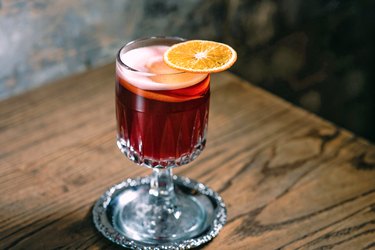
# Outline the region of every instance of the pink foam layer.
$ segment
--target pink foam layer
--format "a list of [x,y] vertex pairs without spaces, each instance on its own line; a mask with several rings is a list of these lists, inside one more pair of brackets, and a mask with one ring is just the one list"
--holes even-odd
[[202,74],[182,72],[171,68],[163,62],[163,54],[168,48],[168,46],[151,46],[139,48],[120,54],[120,58],[123,63],[138,71],[132,71],[127,69],[119,64],[118,63],[116,69],[118,75],[130,84],[134,85],[135,87],[147,90],[170,90],[184,88],[197,84],[206,78],[208,74]]

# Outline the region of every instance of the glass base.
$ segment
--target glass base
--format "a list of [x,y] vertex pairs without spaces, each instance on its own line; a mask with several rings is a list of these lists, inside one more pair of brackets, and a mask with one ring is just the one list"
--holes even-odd
[[157,197],[149,195],[150,187],[150,178],[146,177],[134,179],[129,179],[112,187],[106,192],[102,196],[95,205],[93,210],[94,222],[98,230],[107,238],[116,243],[125,247],[140,249],[145,249],[150,246],[168,249],[180,249],[196,247],[209,241],[216,236],[226,221],[226,209],[221,197],[214,191],[202,184],[184,177],[173,176],[175,191],[174,201],[170,203],[163,201],[163,205],[158,205]]

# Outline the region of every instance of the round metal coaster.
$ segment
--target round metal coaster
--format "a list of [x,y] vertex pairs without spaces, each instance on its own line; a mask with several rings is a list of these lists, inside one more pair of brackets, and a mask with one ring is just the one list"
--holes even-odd
[[226,210],[225,205],[221,197],[215,192],[203,184],[185,177],[173,176],[176,193],[185,194],[190,196],[194,196],[194,199],[199,202],[208,210],[205,227],[200,234],[189,239],[185,239],[176,241],[162,242],[154,244],[138,241],[125,236],[122,232],[121,227],[116,224],[116,219],[120,213],[126,213],[123,208],[127,203],[131,201],[135,194],[140,193],[148,192],[150,182],[149,177],[142,177],[134,179],[128,179],[112,187],[105,192],[96,203],[93,209],[93,218],[96,228],[108,239],[117,244],[127,248],[136,249],[188,249],[200,246],[216,237],[223,226],[226,222]]

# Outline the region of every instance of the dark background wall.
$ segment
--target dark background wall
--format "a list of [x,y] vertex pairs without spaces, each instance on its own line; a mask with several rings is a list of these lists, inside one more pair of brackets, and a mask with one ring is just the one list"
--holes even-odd
[[234,0],[217,0],[213,1],[193,0],[186,1],[160,0],[139,1],[123,0],[96,1],[80,0],[31,1],[24,0],[0,0],[0,99],[14,95],[56,79],[113,61],[117,49],[126,42],[139,37],[155,35],[176,35],[188,38],[208,39],[226,42],[235,48],[239,55],[238,61],[232,71],[258,85],[298,105],[330,120],[375,142],[375,93],[374,80],[375,50],[375,4],[369,0],[351,1],[329,0],[322,1],[310,0],[266,0],[256,1]]

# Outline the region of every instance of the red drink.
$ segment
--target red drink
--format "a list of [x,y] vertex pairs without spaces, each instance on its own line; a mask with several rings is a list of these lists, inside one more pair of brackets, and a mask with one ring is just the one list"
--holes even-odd
[[[151,167],[163,167],[172,165],[176,166],[186,164],[199,155],[205,145],[208,117],[210,91],[209,90],[209,75],[184,73],[168,68],[162,61],[162,54],[168,48],[164,46],[147,47],[150,51],[137,51],[132,54],[125,53],[121,60],[125,65],[118,64],[116,78],[116,106],[117,122],[118,144],[121,150],[133,161]],[[142,63],[142,72],[132,70],[125,67],[139,68]],[[134,65],[130,65],[134,60],[138,60]]]

